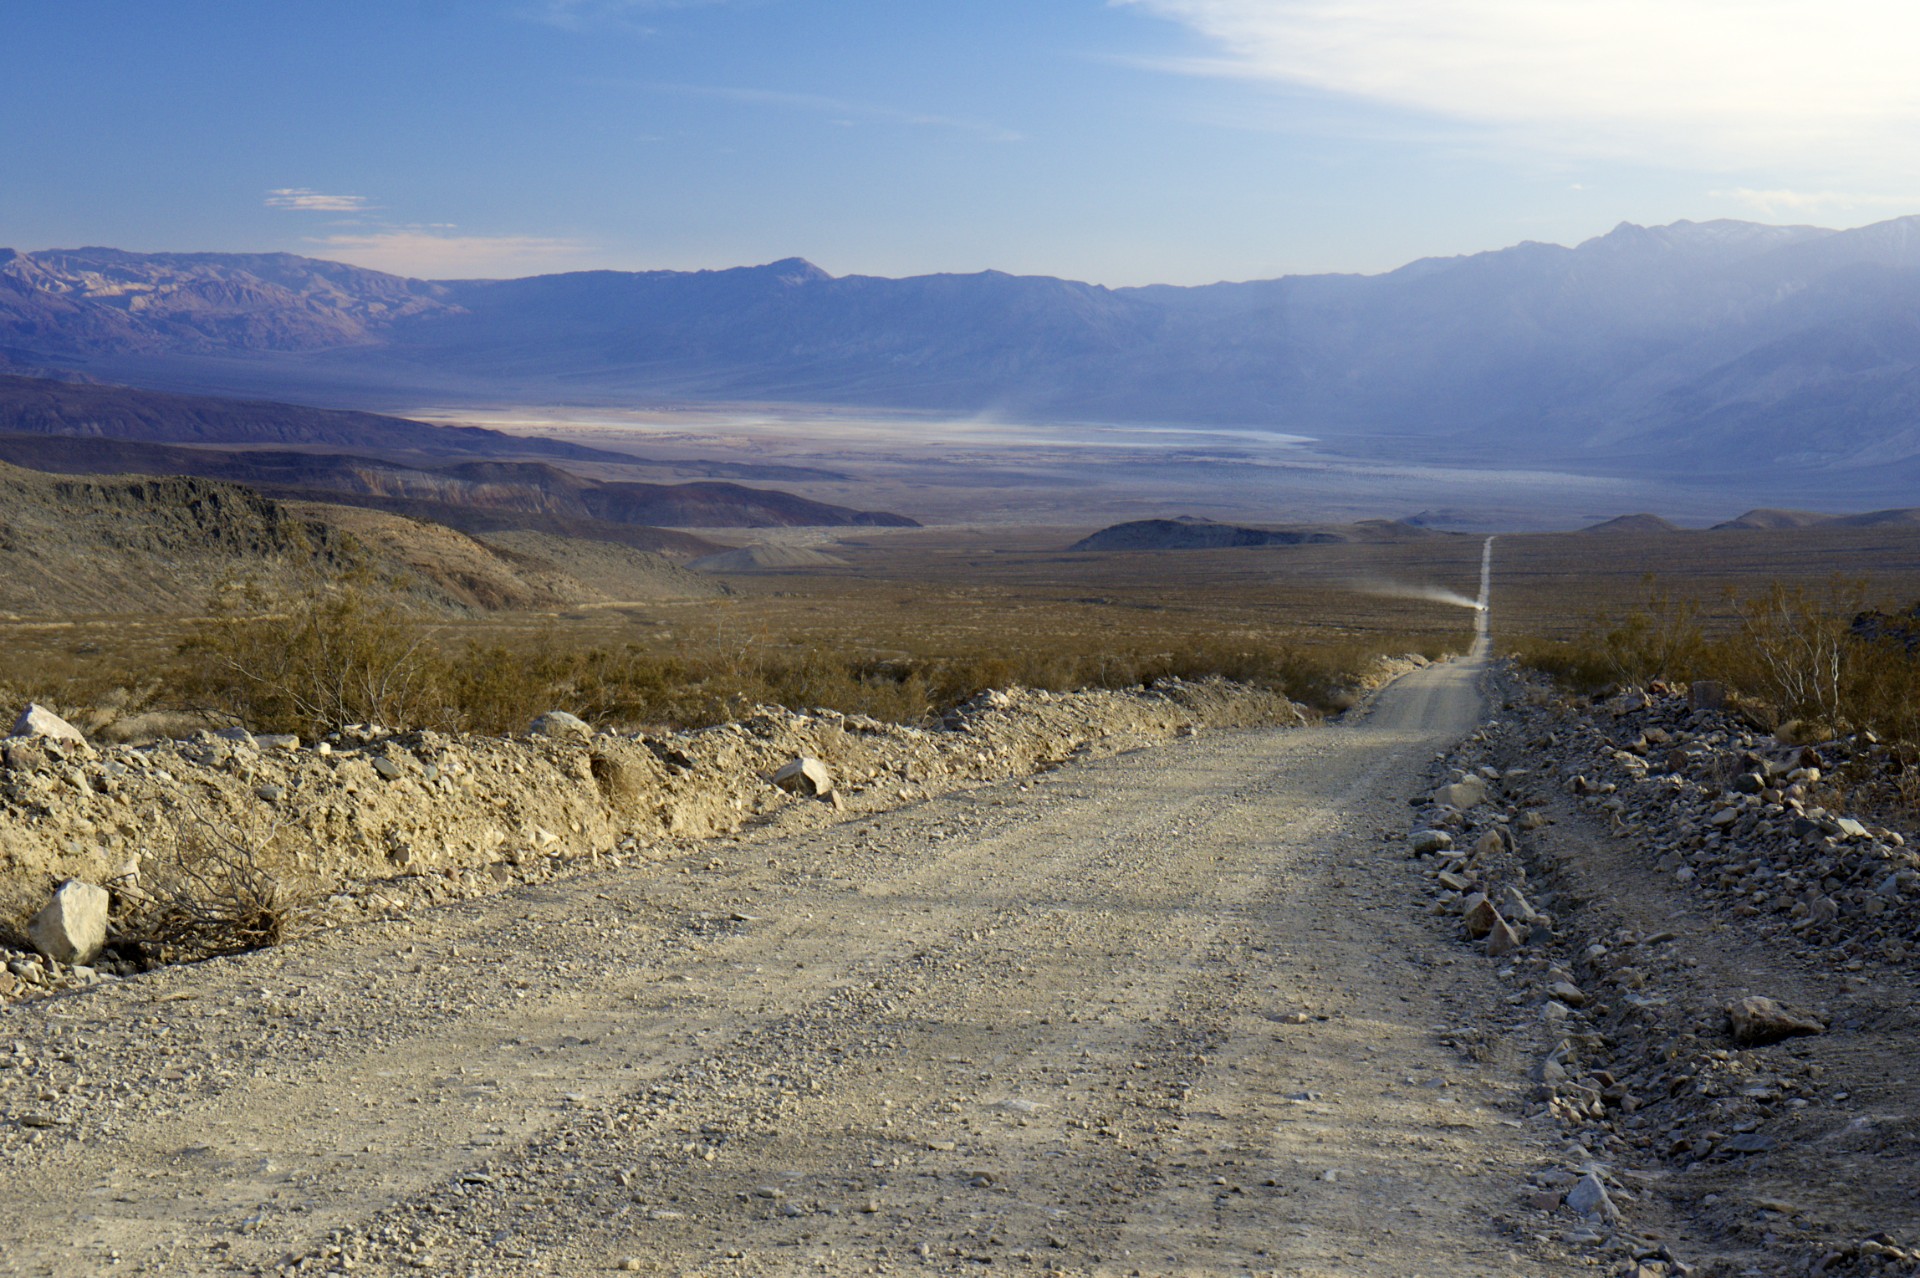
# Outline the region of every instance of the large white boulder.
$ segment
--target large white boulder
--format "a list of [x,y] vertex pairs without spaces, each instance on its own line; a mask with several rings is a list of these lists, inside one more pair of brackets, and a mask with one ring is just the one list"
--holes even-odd
[[30,703],[14,723],[10,736],[16,737],[34,737],[85,744],[85,738],[81,732],[59,716],[37,703]]
[[68,880],[60,886],[49,901],[28,923],[28,936],[35,949],[49,960],[68,964],[90,963],[101,951],[106,940],[109,894],[104,888],[78,880]]

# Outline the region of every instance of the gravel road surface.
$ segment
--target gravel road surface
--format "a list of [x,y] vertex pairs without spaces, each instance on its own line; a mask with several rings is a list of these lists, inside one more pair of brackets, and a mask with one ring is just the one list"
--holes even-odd
[[1211,734],[965,793],[801,837],[749,836],[712,845],[710,861],[599,874],[19,1006],[0,1019],[0,1272],[29,1274],[307,1272],[494,1274],[1059,1272],[1073,1274],[1521,1275],[1573,1271],[1512,1225],[1521,1180],[1548,1155],[1519,1121],[1523,1077],[1508,1060],[1463,1058],[1438,1040],[1505,995],[1492,970],[1445,937],[1403,852],[1408,802],[1435,755],[1481,719],[1478,658],[1413,672],[1339,727]]

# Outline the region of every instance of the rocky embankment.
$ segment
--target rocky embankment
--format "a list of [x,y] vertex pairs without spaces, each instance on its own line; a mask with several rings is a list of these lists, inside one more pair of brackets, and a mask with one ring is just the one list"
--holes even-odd
[[1884,749],[1856,738],[1809,747],[1784,744],[1680,689],[1631,690],[1601,705],[1584,705],[1511,675],[1498,675],[1499,716],[1444,760],[1418,810],[1408,847],[1429,866],[1433,913],[1455,919],[1459,943],[1495,963],[1511,990],[1501,1017],[1451,1032],[1455,1047],[1473,1054],[1518,1048],[1534,1084],[1529,1122],[1564,1141],[1562,1167],[1517,1188],[1526,1228],[1590,1250],[1628,1276],[1920,1273],[1920,1177],[1914,1173],[1920,1086],[1912,1077],[1916,946],[1920,946],[1920,861],[1901,832],[1848,814],[1830,779],[1836,766],[1883,767]]
[[[550,879],[581,868],[665,860],[752,823],[786,822],[797,828],[917,802],[944,791],[1034,773],[1077,756],[1116,752],[1211,728],[1304,724],[1307,713],[1280,695],[1225,682],[1168,680],[1145,689],[1058,694],[1020,689],[982,694],[928,730],[853,716],[765,708],[738,722],[696,731],[637,735],[595,732],[566,714],[545,715],[524,738],[484,738],[357,727],[316,742],[232,730],[143,745],[103,747],[45,732],[8,738],[0,754],[0,886],[15,948],[0,975],[0,996],[16,998],[113,978],[168,960],[169,954],[121,926],[192,848],[263,848],[292,888],[312,893],[316,917],[338,923],[493,891],[505,884]],[[78,964],[30,950],[29,922],[69,878],[108,888],[114,917],[105,951]],[[802,758],[815,762],[795,776],[780,772]]]

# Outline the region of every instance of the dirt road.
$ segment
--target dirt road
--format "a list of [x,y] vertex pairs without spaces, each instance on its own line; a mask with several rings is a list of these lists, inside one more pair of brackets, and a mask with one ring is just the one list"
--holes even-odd
[[1416,870],[1401,852],[1408,798],[1435,753],[1482,715],[1473,662],[1409,674],[1342,727],[1204,736],[964,794],[805,837],[725,842],[701,865],[600,875],[15,1008],[0,1025],[2,1271],[28,1274],[217,1273],[274,1270],[501,1274],[974,1272],[982,1264],[1079,1274],[1517,1275],[1572,1271],[1514,1230],[1522,1179],[1547,1153],[1522,1127],[1513,1062],[1465,1060],[1437,1038],[1504,994],[1496,978],[1421,914]]

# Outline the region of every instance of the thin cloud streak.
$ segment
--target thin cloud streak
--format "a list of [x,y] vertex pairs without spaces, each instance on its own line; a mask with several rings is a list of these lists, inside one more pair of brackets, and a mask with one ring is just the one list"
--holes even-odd
[[1710,196],[1737,201],[1767,216],[1799,215],[1821,211],[1836,211],[1895,208],[1907,211],[1920,210],[1920,196],[1784,189],[1733,188],[1710,191]]
[[308,188],[279,188],[268,192],[263,206],[270,208],[303,211],[352,212],[365,211],[371,207],[365,196],[327,194]]
[[318,256],[392,274],[426,279],[501,278],[574,269],[584,264],[591,247],[575,240],[532,236],[453,235],[426,229],[404,229],[308,238]]
[[1884,0],[1834,0],[1819,8],[1801,0],[1436,0],[1108,0],[1180,23],[1214,44],[1218,56],[1169,59],[1161,67],[1180,74],[1282,83],[1463,122],[1495,126],[1526,145],[1721,171],[1794,165],[1813,169],[1920,161],[1920,78],[1912,75],[1910,50],[1920,43],[1920,8]]

